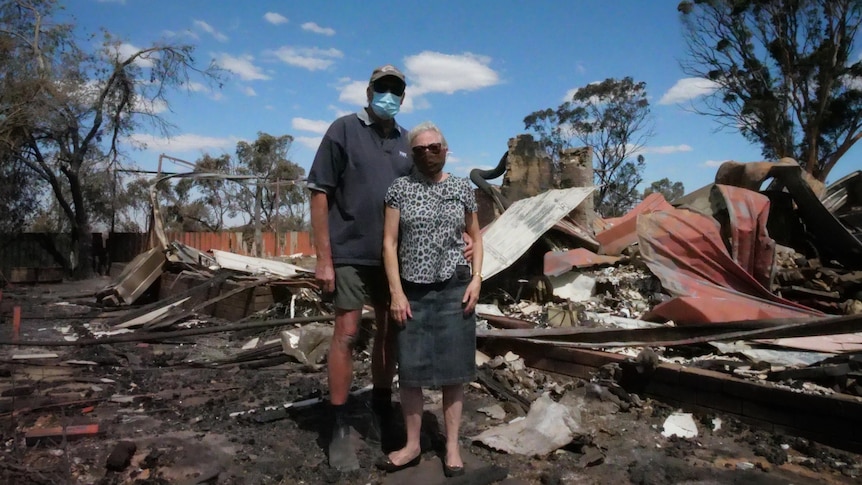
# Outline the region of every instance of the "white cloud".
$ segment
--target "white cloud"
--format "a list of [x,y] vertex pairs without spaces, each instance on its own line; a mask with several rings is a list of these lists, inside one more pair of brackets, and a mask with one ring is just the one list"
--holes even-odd
[[291,122],[292,128],[299,130],[317,133],[322,135],[325,134],[331,122],[326,121],[305,119],[306,118],[293,118]]
[[[424,109],[430,106],[424,95],[435,93],[453,94],[458,91],[472,91],[495,85],[500,83],[499,75],[488,66],[490,58],[467,53],[460,55],[451,55],[427,51],[405,59],[405,72],[408,84],[407,93],[400,112],[409,113],[419,109]],[[355,81],[350,79],[341,79],[339,89],[339,101],[360,106],[366,106],[368,81],[364,80]]]
[[[342,80],[342,84],[339,88],[339,101],[358,106],[367,106],[368,102],[367,95],[368,81],[352,81],[348,79]],[[427,107],[427,103],[418,101],[412,96],[413,92],[409,89],[402,105],[400,111],[404,113],[409,113],[414,111],[418,102],[421,107]]]
[[307,22],[302,24],[301,28],[306,31],[328,36],[332,36],[336,33],[334,29],[330,28],[324,28],[313,22]]
[[221,91],[219,90],[201,83],[191,81],[186,84],[187,89],[192,92],[202,92],[207,94],[210,99],[216,100],[220,100],[224,97]]
[[719,160],[721,161],[715,160],[708,160],[703,163],[704,168],[705,167],[718,167],[724,163],[730,160]]
[[274,25],[278,25],[288,23],[288,19],[282,15],[278,13],[272,12],[267,12],[263,18],[268,22]]
[[693,150],[693,148],[686,144],[679,145],[651,146],[644,147],[639,153],[646,154],[668,154],[684,152],[689,152]]
[[192,151],[211,152],[220,152],[226,150],[232,150],[241,138],[233,137],[219,138],[193,134],[185,134],[172,137],[158,137],[147,134],[133,134],[127,138],[130,142],[143,146],[146,150],[157,151],[163,151],[186,152]]
[[862,78],[847,75],[841,77],[840,81],[846,88],[851,90],[862,91]]
[[242,92],[248,96],[252,97],[257,95],[256,91],[251,87],[247,86],[242,88]]
[[303,48],[288,46],[284,46],[271,52],[273,55],[286,64],[307,69],[311,71],[326,69],[334,63],[334,59],[338,59],[343,58],[343,53],[337,49]]
[[[336,118],[344,116],[356,112],[354,111],[341,109],[340,107],[333,105],[331,105],[327,107],[334,112]],[[364,105],[367,103],[363,100],[362,105]]]
[[313,151],[317,150],[322,140],[322,137],[311,137],[299,136],[294,138],[294,141],[309,149]]
[[166,38],[181,37],[187,37],[191,38],[195,40],[200,40],[200,36],[196,33],[190,29],[185,30],[180,32],[173,31],[168,29],[162,31],[162,36]]
[[366,89],[368,86],[368,81],[352,81],[348,80],[338,89],[340,90],[339,101],[340,101],[355,105],[364,106],[368,104]]
[[240,57],[235,57],[225,53],[221,53],[216,55],[215,61],[219,66],[240,76],[241,79],[246,81],[257,80],[269,80],[270,76],[264,74],[262,70],[253,64],[253,57],[249,55],[245,55]]
[[[143,50],[143,49],[129,43],[121,43],[120,45],[116,46],[114,51],[120,60],[124,61]],[[149,68],[153,66],[154,59],[158,57],[158,54],[154,52],[150,52],[136,58],[134,64],[144,68]]]
[[719,86],[716,82],[703,78],[684,78],[677,81],[675,85],[668,90],[661,98],[658,103],[660,105],[666,105],[675,104],[691,100],[697,97],[710,94],[717,90]]
[[451,94],[458,91],[471,91],[495,85],[500,83],[499,75],[487,65],[492,61],[489,57],[466,53],[459,55],[452,55],[429,51],[425,51],[419,54],[405,58],[405,65],[408,84],[408,92],[414,96],[430,93],[442,93]]
[[216,39],[221,42],[226,42],[228,39],[228,37],[217,30],[206,22],[201,20],[194,20],[193,22],[194,26],[210,34]]
[[191,81],[191,82],[186,83],[186,88],[193,92],[203,92],[208,90],[207,86],[201,83]]

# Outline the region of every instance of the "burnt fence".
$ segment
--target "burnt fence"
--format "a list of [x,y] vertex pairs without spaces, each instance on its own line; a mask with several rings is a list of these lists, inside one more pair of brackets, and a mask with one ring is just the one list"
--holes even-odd
[[[55,258],[48,249],[52,240],[56,250],[67,257],[72,251],[72,243],[69,234],[45,233],[23,233],[19,234],[0,234],[0,271],[7,276],[16,269],[22,268],[45,269],[56,269],[60,267]],[[94,270],[98,272],[99,264],[106,260],[112,263],[128,262],[149,247],[148,235],[144,233],[93,233],[94,260],[86,264],[93,264]],[[195,232],[171,232],[166,234],[168,241],[176,241],[203,251],[220,250],[246,255],[252,255],[253,237],[244,232],[221,232],[217,233]],[[267,232],[262,235],[262,256],[267,257],[286,256],[299,253],[307,255],[314,254],[311,235],[307,232]]]

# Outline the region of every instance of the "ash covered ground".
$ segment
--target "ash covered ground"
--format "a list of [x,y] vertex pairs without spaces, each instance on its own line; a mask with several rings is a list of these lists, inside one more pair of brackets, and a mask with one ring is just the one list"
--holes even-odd
[[[202,364],[234,353],[243,343],[238,335],[217,334],[158,342],[59,347],[5,346],[0,349],[2,402],[2,447],[0,451],[0,482],[12,484],[232,484],[405,483],[416,484],[456,483],[443,477],[440,457],[442,418],[440,391],[427,390],[423,426],[423,461],[418,467],[387,475],[372,467],[381,452],[369,423],[368,393],[357,392],[349,404],[362,469],[344,475],[328,468],[325,450],[327,425],[325,405],[315,404],[284,410],[282,404],[326,398],[326,369],[291,362],[260,368],[245,364],[215,367]],[[463,450],[471,483],[546,484],[715,484],[858,483],[862,470],[860,455],[828,447],[802,438],[765,432],[722,415],[694,415],[699,435],[692,438],[664,437],[662,431],[666,418],[678,410],[650,399],[622,400],[607,396],[597,384],[529,369],[519,369],[535,384],[529,395],[545,393],[556,402],[577,405],[582,432],[571,443],[541,457],[506,454],[470,438],[525,414],[523,407],[500,397],[479,381],[467,387],[462,432]],[[109,282],[98,277],[92,281],[8,288],[3,293],[2,340],[10,340],[9,307],[22,307],[21,340],[61,340],[73,335],[84,339],[106,314],[86,296]],[[32,429],[99,423],[98,435],[28,441],[25,434]],[[354,384],[358,391],[370,382],[368,352],[358,352]],[[484,377],[505,383],[512,369],[506,364],[482,370]],[[57,358],[13,359],[14,355],[54,352]]]

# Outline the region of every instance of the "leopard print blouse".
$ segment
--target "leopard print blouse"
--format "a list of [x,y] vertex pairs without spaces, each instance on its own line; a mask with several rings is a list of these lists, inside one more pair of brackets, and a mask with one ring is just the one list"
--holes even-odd
[[419,173],[397,178],[389,188],[385,200],[386,205],[400,210],[398,257],[401,279],[415,283],[430,283],[446,281],[454,274],[456,265],[468,265],[463,253],[464,247],[463,235],[466,215],[478,211],[475,195],[467,179],[450,175],[442,182],[431,182]]

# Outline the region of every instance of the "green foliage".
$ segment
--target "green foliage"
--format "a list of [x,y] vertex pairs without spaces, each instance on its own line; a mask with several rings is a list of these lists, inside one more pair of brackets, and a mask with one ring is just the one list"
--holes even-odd
[[682,182],[671,182],[668,178],[664,178],[657,181],[652,182],[649,187],[644,190],[643,197],[644,198],[653,193],[660,193],[667,201],[671,202],[685,195],[685,189]]
[[38,204],[37,199],[38,194],[37,187],[28,170],[23,164],[17,162],[14,158],[3,155],[0,148],[0,190],[0,211],[3,215],[0,219],[0,233],[14,233],[23,232],[24,228],[33,221]]
[[[236,149],[237,159],[236,174],[257,176],[260,182],[255,186],[247,185],[237,195],[236,201],[239,211],[247,215],[250,221],[254,221],[259,215],[263,228],[270,231],[302,230],[307,229],[308,196],[301,182],[305,175],[304,169],[289,160],[289,152],[294,138],[289,135],[275,136],[259,131],[257,140],[251,143],[239,142]],[[254,202],[260,200],[259,205]]]
[[761,146],[764,158],[775,160],[785,157],[794,158],[819,180],[824,181],[839,160],[862,136],[862,89],[859,84],[862,73],[862,63],[854,52],[855,38],[862,20],[862,3],[858,0],[699,0],[681,2],[678,7],[685,32],[689,54],[682,67],[688,74],[708,79],[714,83],[715,90],[697,110],[716,118],[723,127],[739,131],[746,139]]
[[610,78],[600,83],[590,84],[578,89],[570,100],[560,105],[556,110],[548,109],[535,112],[524,118],[525,129],[534,131],[539,136],[539,142],[556,163],[559,159],[560,150],[574,148],[576,144],[593,147],[595,183],[598,188],[595,199],[595,207],[604,217],[622,215],[640,199],[636,186],[642,181],[641,175],[645,164],[644,156],[636,154],[653,134],[645,82],[635,83],[631,76],[619,80]]
[[[236,206],[232,201],[236,196],[238,187],[231,181],[221,178],[202,178],[190,180],[196,186],[197,196],[194,206],[189,208],[191,212],[197,213],[195,218],[206,230],[215,232],[224,229],[226,220],[236,216]],[[216,157],[206,154],[195,163],[195,173],[221,174],[226,175],[231,174],[233,170],[231,156],[227,154]]]

